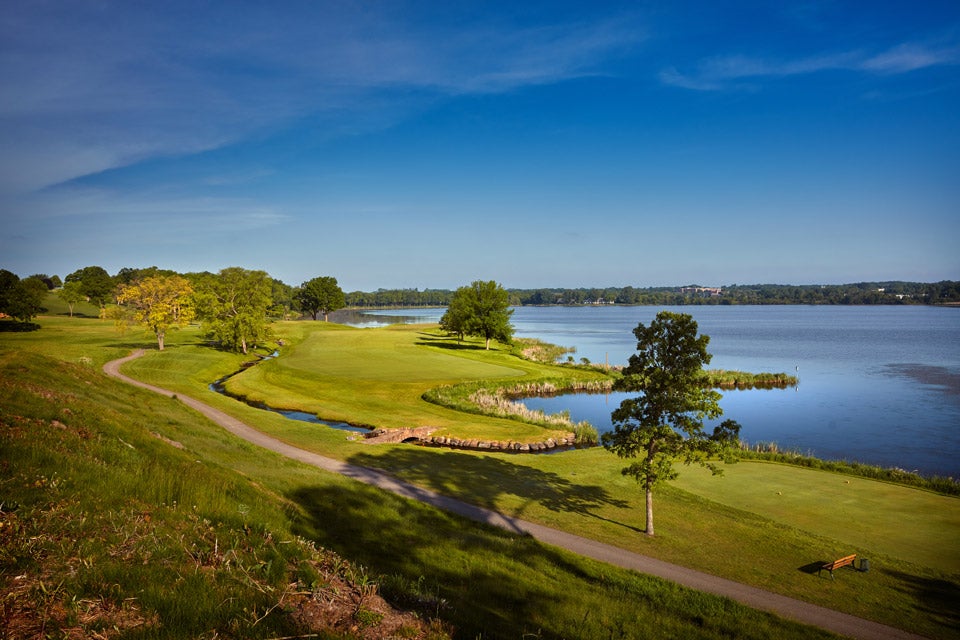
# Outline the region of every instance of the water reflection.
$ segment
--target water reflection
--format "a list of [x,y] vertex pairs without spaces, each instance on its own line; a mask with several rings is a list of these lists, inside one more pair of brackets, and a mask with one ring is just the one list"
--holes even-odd
[[442,308],[421,308],[423,309],[371,310],[343,309],[329,314],[329,321],[359,328],[373,328],[386,326],[394,324],[410,324],[437,323],[446,310]]

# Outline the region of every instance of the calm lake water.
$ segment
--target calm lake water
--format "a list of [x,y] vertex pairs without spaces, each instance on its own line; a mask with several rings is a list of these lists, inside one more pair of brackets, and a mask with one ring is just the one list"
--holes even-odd
[[[742,426],[741,437],[749,442],[776,442],[778,446],[829,459],[843,459],[955,477],[960,476],[960,309],[927,307],[771,306],[668,307],[672,311],[691,314],[698,323],[700,333],[710,336],[711,368],[764,372],[786,372],[800,377],[797,389],[729,391],[723,393],[724,418],[736,419]],[[547,342],[576,348],[575,359],[587,358],[593,363],[625,364],[637,346],[631,330],[639,323],[649,324],[661,307],[518,307],[512,317],[517,337],[535,337]],[[625,395],[575,395],[526,399],[526,405],[553,413],[569,409],[573,420],[588,420],[602,432],[611,429],[610,415]],[[389,322],[437,322],[444,309],[413,309],[367,312],[349,324],[376,326]]]

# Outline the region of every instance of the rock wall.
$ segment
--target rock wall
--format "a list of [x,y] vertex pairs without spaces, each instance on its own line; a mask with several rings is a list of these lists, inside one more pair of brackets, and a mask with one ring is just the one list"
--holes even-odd
[[550,438],[542,442],[526,443],[511,441],[489,441],[474,439],[464,439],[446,436],[433,436],[432,433],[437,429],[432,427],[419,427],[407,429],[379,429],[365,435],[365,441],[370,444],[387,443],[396,443],[414,439],[421,445],[430,446],[477,450],[501,451],[515,453],[534,453],[575,446],[575,436],[571,433],[567,437],[557,438]]

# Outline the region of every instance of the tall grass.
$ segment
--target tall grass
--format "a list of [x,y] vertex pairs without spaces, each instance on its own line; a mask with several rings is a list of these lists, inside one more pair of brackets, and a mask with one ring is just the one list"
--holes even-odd
[[754,373],[732,370],[705,370],[706,384],[713,388],[736,389],[779,389],[796,386],[798,382],[797,377],[783,373]]
[[[326,638],[357,637],[348,629],[380,624],[372,591],[365,594],[358,584],[370,578],[290,531],[289,508],[232,471],[211,463],[158,432],[197,427],[198,418],[174,401],[123,387],[86,367],[58,362],[30,353],[0,352],[0,573],[3,577],[0,638],[57,637],[127,637],[150,638],[219,637],[267,638],[321,632]],[[346,607],[339,632],[331,615],[318,626],[307,619],[322,606],[315,596],[321,584],[340,591]],[[409,637],[428,637],[426,624],[409,616],[404,622]]]
[[595,391],[606,387],[608,383],[604,380],[557,379],[536,380],[510,384],[483,382],[472,382],[436,387],[425,392],[421,397],[426,401],[463,412],[511,419],[552,429],[564,429],[574,433],[578,444],[595,444],[599,441],[596,429],[586,421],[572,422],[568,411],[549,415],[541,410],[531,410],[515,398],[551,393]]

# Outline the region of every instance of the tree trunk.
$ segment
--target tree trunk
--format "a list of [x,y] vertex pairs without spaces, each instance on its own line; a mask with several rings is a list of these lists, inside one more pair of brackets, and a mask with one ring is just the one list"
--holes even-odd
[[645,534],[649,536],[654,536],[653,507],[653,498],[652,483],[648,481],[645,488],[646,498],[646,525]]
[[488,338],[487,336],[485,344],[485,349],[488,350],[489,350],[490,340],[489,336]]
[[158,344],[158,348],[159,352],[164,350],[164,341],[165,335],[163,332],[159,332],[155,335],[157,335]]
[[245,338],[241,338],[242,351],[244,355],[247,355],[248,353],[247,343]]

